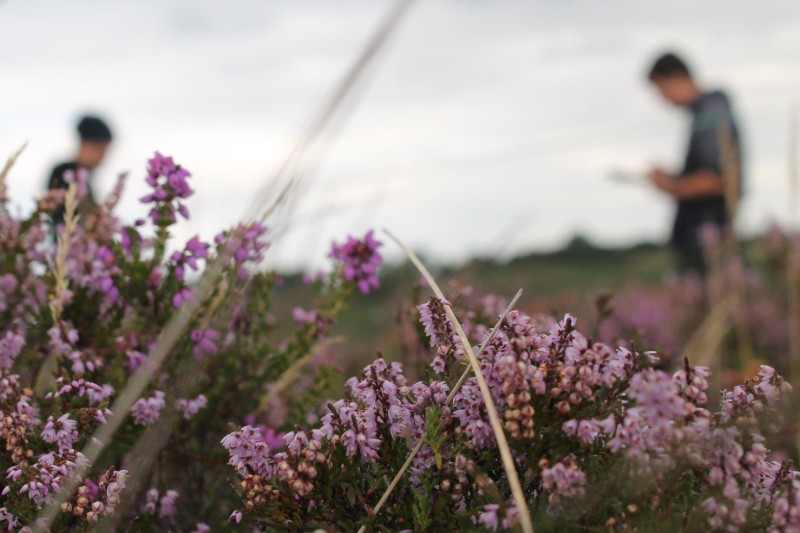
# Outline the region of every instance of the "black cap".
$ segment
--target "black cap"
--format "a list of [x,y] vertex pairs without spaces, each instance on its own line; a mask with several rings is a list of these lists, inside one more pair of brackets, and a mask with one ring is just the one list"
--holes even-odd
[[106,123],[100,118],[93,116],[83,116],[79,122],[77,128],[81,141],[101,141],[110,142],[112,139],[112,134],[110,129]]

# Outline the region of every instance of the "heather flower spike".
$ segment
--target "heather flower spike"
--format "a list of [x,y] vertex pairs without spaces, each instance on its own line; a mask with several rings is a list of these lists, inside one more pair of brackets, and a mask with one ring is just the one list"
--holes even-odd
[[171,157],[166,157],[157,152],[148,162],[148,169],[146,181],[152,188],[152,192],[141,198],[141,202],[145,204],[153,204],[149,214],[151,220],[154,225],[167,226],[177,221],[176,211],[185,219],[189,218],[188,208],[181,202],[191,196],[194,192],[186,179],[192,175],[180,165],[176,165]]
[[376,275],[377,269],[382,263],[382,258],[377,249],[383,244],[374,238],[374,232],[370,229],[362,240],[350,237],[342,244],[333,244],[329,256],[341,262],[342,266],[342,276],[345,281],[354,282],[361,293],[366,294],[380,286],[379,280]]

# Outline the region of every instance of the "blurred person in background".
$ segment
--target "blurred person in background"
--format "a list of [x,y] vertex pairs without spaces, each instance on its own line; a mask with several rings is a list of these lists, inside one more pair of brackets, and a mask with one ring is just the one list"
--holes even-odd
[[684,61],[674,53],[665,53],[654,62],[647,77],[666,101],[691,113],[691,126],[683,168],[677,173],[671,173],[659,168],[653,169],[647,174],[653,185],[676,201],[676,211],[670,242],[677,255],[678,269],[681,273],[694,272],[704,276],[705,266],[700,228],[710,223],[723,233],[729,228],[741,193],[741,155],[739,130],[728,98],[724,92],[717,90],[705,91],[697,85]]
[[[71,179],[77,179],[80,173],[85,173],[86,178],[85,187],[85,194],[79,204],[77,209],[81,216],[84,224],[91,225],[97,206],[91,184],[92,171],[102,163],[113,137],[110,129],[106,122],[96,116],[83,116],[78,123],[77,130],[80,139],[77,153],[72,160],[59,164],[52,170],[48,182],[48,190],[68,189]],[[51,214],[54,229],[64,221],[64,209],[63,204],[54,210]]]

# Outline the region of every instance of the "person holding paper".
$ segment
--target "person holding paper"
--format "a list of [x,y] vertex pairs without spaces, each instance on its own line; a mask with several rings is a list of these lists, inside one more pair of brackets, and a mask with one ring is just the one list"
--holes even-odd
[[659,168],[650,169],[648,176],[652,184],[675,200],[676,210],[670,242],[676,252],[679,271],[704,274],[705,266],[700,231],[705,224],[712,224],[723,232],[734,216],[741,193],[741,153],[739,129],[728,97],[721,90],[704,91],[697,85],[684,61],[673,53],[665,53],[654,62],[648,74],[649,79],[664,99],[676,106],[688,110],[691,115],[691,124],[686,155],[682,170],[678,173],[671,173]]

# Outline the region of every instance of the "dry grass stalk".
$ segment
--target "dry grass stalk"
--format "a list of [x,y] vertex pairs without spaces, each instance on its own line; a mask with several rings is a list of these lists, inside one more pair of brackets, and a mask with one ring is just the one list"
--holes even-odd
[[[394,477],[389,485],[382,495],[379,501],[370,513],[373,517],[377,515],[412,463],[414,458],[420,450],[424,443],[424,439],[420,439],[411,451],[406,460]],[[495,325],[479,348],[478,355],[482,354],[488,345],[492,342],[504,320],[506,316],[514,307],[522,294],[521,288],[499,317]],[[472,366],[468,365],[448,395],[445,401],[445,405],[450,405],[463,384],[472,372]],[[357,533],[364,533],[366,530],[366,526],[362,526]]]
[[736,324],[736,332],[741,368],[747,368],[755,358],[752,337],[748,315],[747,291],[743,267],[742,255],[734,223],[739,206],[741,182],[741,169],[739,148],[732,141],[731,123],[727,122],[719,127],[721,154],[720,164],[725,187],[725,200],[729,223],[725,237],[727,241],[727,260],[736,262],[732,275],[733,283],[731,290],[736,296],[736,312],[734,317]]
[[[54,292],[49,297],[49,305],[54,325],[58,326],[61,320],[64,301],[68,287],[69,281],[67,277],[67,259],[72,239],[80,217],[77,213],[77,190],[76,183],[71,183],[64,198],[65,204],[64,223],[63,232],[58,236],[54,267]],[[56,353],[50,353],[38,368],[34,382],[34,389],[37,395],[43,395],[47,389],[54,384],[54,373],[56,369]]]
[[[523,532],[530,533],[534,531],[530,514],[507,440],[493,399],[480,367],[480,363],[476,356],[466,335],[457,318],[449,305],[445,305],[444,308],[463,345],[478,383],[498,446],[511,491],[518,511]],[[386,231],[390,238],[394,240],[424,277],[437,297],[446,302],[446,299],[430,273],[413,252],[391,233]]]
[[0,201],[5,201],[6,197],[6,179],[8,174],[18,158],[27,146],[27,141],[22,146],[7,159],[6,163],[3,168],[0,172]]
[[716,304],[700,325],[694,332],[685,346],[680,359],[688,358],[694,365],[709,366],[717,362],[715,355],[719,350],[722,341],[730,328],[729,318],[734,306],[733,297],[729,297]]
[[77,184],[71,183],[67,191],[64,200],[65,211],[64,216],[64,225],[62,233],[58,236],[55,260],[55,280],[54,293],[50,298],[49,304],[55,326],[60,322],[64,298],[68,287],[67,270],[67,259],[72,238],[78,223],[80,216],[76,214],[77,206]]

